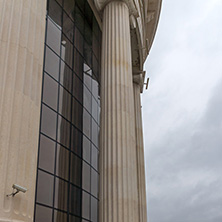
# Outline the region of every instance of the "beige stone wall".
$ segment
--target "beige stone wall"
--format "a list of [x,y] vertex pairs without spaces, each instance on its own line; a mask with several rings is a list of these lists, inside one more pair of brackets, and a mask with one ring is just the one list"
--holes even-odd
[[[39,126],[42,75],[44,42],[46,5],[46,0],[0,0],[0,189],[0,221],[32,221],[33,217],[35,190]],[[6,197],[6,194],[12,193],[12,184],[16,183],[29,189],[25,194],[20,193],[13,197]]]

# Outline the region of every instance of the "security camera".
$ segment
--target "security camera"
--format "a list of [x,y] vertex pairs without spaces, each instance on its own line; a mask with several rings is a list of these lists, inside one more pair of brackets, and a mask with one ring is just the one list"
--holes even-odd
[[13,190],[16,190],[14,191],[10,194],[6,195],[7,197],[12,196],[14,197],[17,193],[21,192],[25,193],[27,190],[28,189],[17,184],[13,184],[12,186]]
[[12,188],[17,190],[19,193],[20,191],[24,193],[27,191],[27,188],[25,188],[19,185],[15,184],[14,185],[13,183]]

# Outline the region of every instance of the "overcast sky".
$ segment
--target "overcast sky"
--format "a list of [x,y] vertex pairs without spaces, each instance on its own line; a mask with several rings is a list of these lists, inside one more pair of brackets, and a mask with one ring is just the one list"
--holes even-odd
[[148,222],[222,222],[222,0],[163,0],[161,15],[158,28],[151,51],[145,66],[150,82],[148,91],[144,91],[142,98],[144,130],[148,209]]

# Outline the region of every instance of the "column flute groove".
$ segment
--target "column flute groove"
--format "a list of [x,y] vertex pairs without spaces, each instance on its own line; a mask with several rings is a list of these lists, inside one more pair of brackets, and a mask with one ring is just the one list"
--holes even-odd
[[134,102],[133,95],[131,50],[130,35],[129,14],[129,10],[126,4],[120,1],[113,1],[106,5],[103,12],[103,29],[102,52],[101,93],[101,138],[100,142],[101,146],[100,153],[100,201],[99,216],[100,222],[139,222],[138,207],[137,177],[136,154],[134,111]]

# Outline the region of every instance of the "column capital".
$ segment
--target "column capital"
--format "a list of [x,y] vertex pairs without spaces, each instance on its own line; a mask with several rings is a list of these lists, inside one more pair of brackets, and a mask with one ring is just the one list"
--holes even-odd
[[136,7],[136,5],[135,5],[133,0],[94,0],[95,5],[98,11],[102,11],[108,3],[113,2],[122,2],[126,3],[127,7],[128,5],[130,15],[134,15],[134,16],[138,17],[138,13]]

